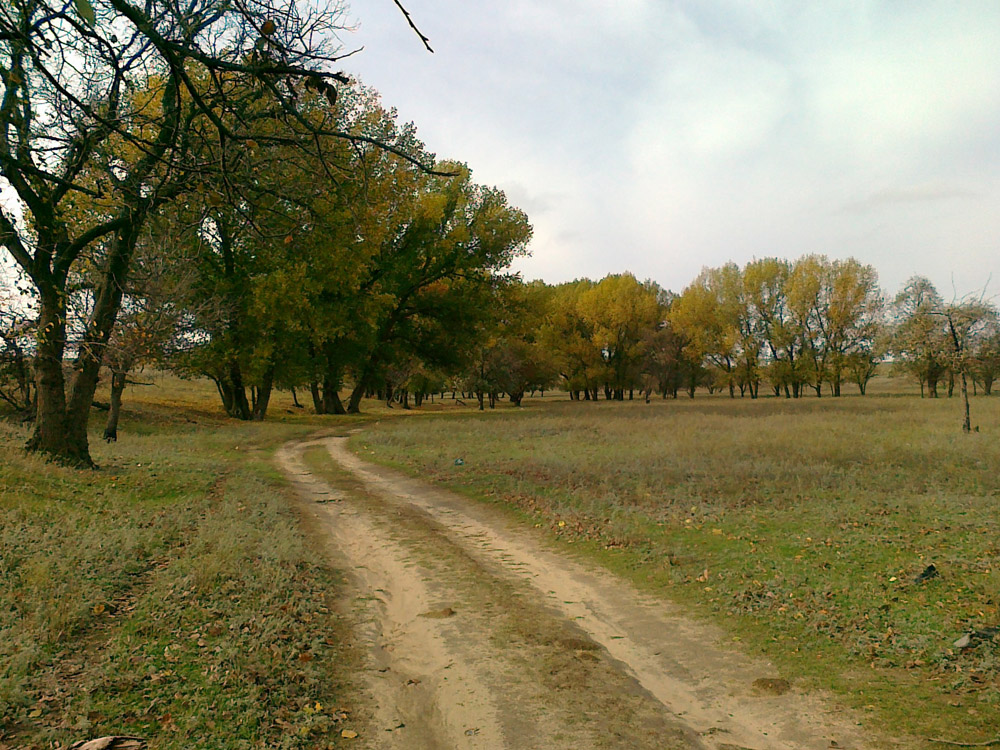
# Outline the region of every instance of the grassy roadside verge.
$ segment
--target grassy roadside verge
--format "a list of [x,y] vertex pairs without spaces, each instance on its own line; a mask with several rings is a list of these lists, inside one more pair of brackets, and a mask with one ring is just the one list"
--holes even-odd
[[[1000,421],[1000,403],[980,398],[973,404],[984,433],[965,436],[958,431],[953,402],[895,398],[745,402],[711,399],[661,404],[554,404],[482,415],[410,419],[383,423],[352,440],[352,447],[364,457],[401,468],[483,500],[497,502],[550,530],[552,536],[659,594],[682,602],[721,623],[744,650],[763,652],[802,688],[829,688],[869,714],[868,724],[894,736],[909,736],[907,747],[940,747],[917,737],[940,737],[974,743],[996,738],[1000,703],[1000,639],[976,636],[966,649],[953,646],[962,633],[985,633],[999,625],[1000,567],[999,443],[989,434]],[[916,578],[932,562],[940,575],[917,583]]]
[[349,623],[335,606],[341,579],[303,532],[286,487],[270,460],[272,450],[283,441],[315,431],[321,425],[304,420],[243,425],[137,405],[131,410],[128,436],[110,448],[94,440],[95,472],[66,469],[23,454],[24,431],[0,422],[0,748],[66,748],[74,741],[109,734],[134,734],[148,739],[151,748],[334,748],[368,710],[352,678],[359,658],[351,649]]

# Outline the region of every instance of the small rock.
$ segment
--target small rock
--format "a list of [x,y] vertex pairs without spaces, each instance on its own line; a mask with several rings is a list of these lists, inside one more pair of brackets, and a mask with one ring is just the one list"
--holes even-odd
[[988,627],[966,633],[953,643],[953,647],[960,649],[970,648],[978,642],[990,640],[1000,634],[1000,628],[996,627]]
[[751,684],[757,692],[772,695],[781,695],[787,693],[790,688],[790,684],[787,680],[778,678],[758,678]]

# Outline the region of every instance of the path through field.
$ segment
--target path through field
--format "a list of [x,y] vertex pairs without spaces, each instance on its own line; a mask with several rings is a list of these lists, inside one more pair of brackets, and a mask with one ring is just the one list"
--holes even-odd
[[[328,537],[332,556],[350,575],[365,626],[359,635],[371,654],[368,680],[377,705],[372,732],[357,741],[373,748],[587,749],[592,748],[705,748],[709,750],[802,750],[870,747],[852,717],[794,689],[780,695],[754,687],[755,680],[780,677],[766,663],[754,662],[719,646],[719,632],[682,616],[671,604],[642,595],[625,581],[544,546],[532,529],[522,529],[492,508],[366,462],[347,450],[344,436],[285,445],[277,458]],[[329,451],[329,470],[316,471],[316,461],[305,462],[304,455],[319,448]]]

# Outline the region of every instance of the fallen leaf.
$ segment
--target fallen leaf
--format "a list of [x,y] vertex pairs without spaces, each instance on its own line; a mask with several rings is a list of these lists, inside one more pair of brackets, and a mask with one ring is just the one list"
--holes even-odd
[[341,730],[341,735],[343,738],[352,739],[356,738],[359,736],[357,732],[347,729]]

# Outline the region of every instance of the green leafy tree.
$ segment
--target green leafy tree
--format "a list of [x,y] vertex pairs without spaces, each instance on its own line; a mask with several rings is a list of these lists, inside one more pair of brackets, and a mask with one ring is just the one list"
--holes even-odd
[[420,176],[416,201],[403,205],[403,213],[389,218],[396,230],[386,236],[369,267],[362,285],[376,302],[354,338],[358,358],[353,366],[355,382],[348,406],[349,413],[359,412],[361,399],[375,384],[380,371],[412,342],[424,349],[423,358],[428,358],[428,345],[435,344],[438,352],[446,351],[464,338],[460,333],[467,320],[474,331],[475,305],[464,304],[489,290],[514,258],[524,253],[532,231],[524,213],[510,206],[502,191],[473,184],[469,170],[462,165],[445,163],[441,169],[454,172],[454,177]]

